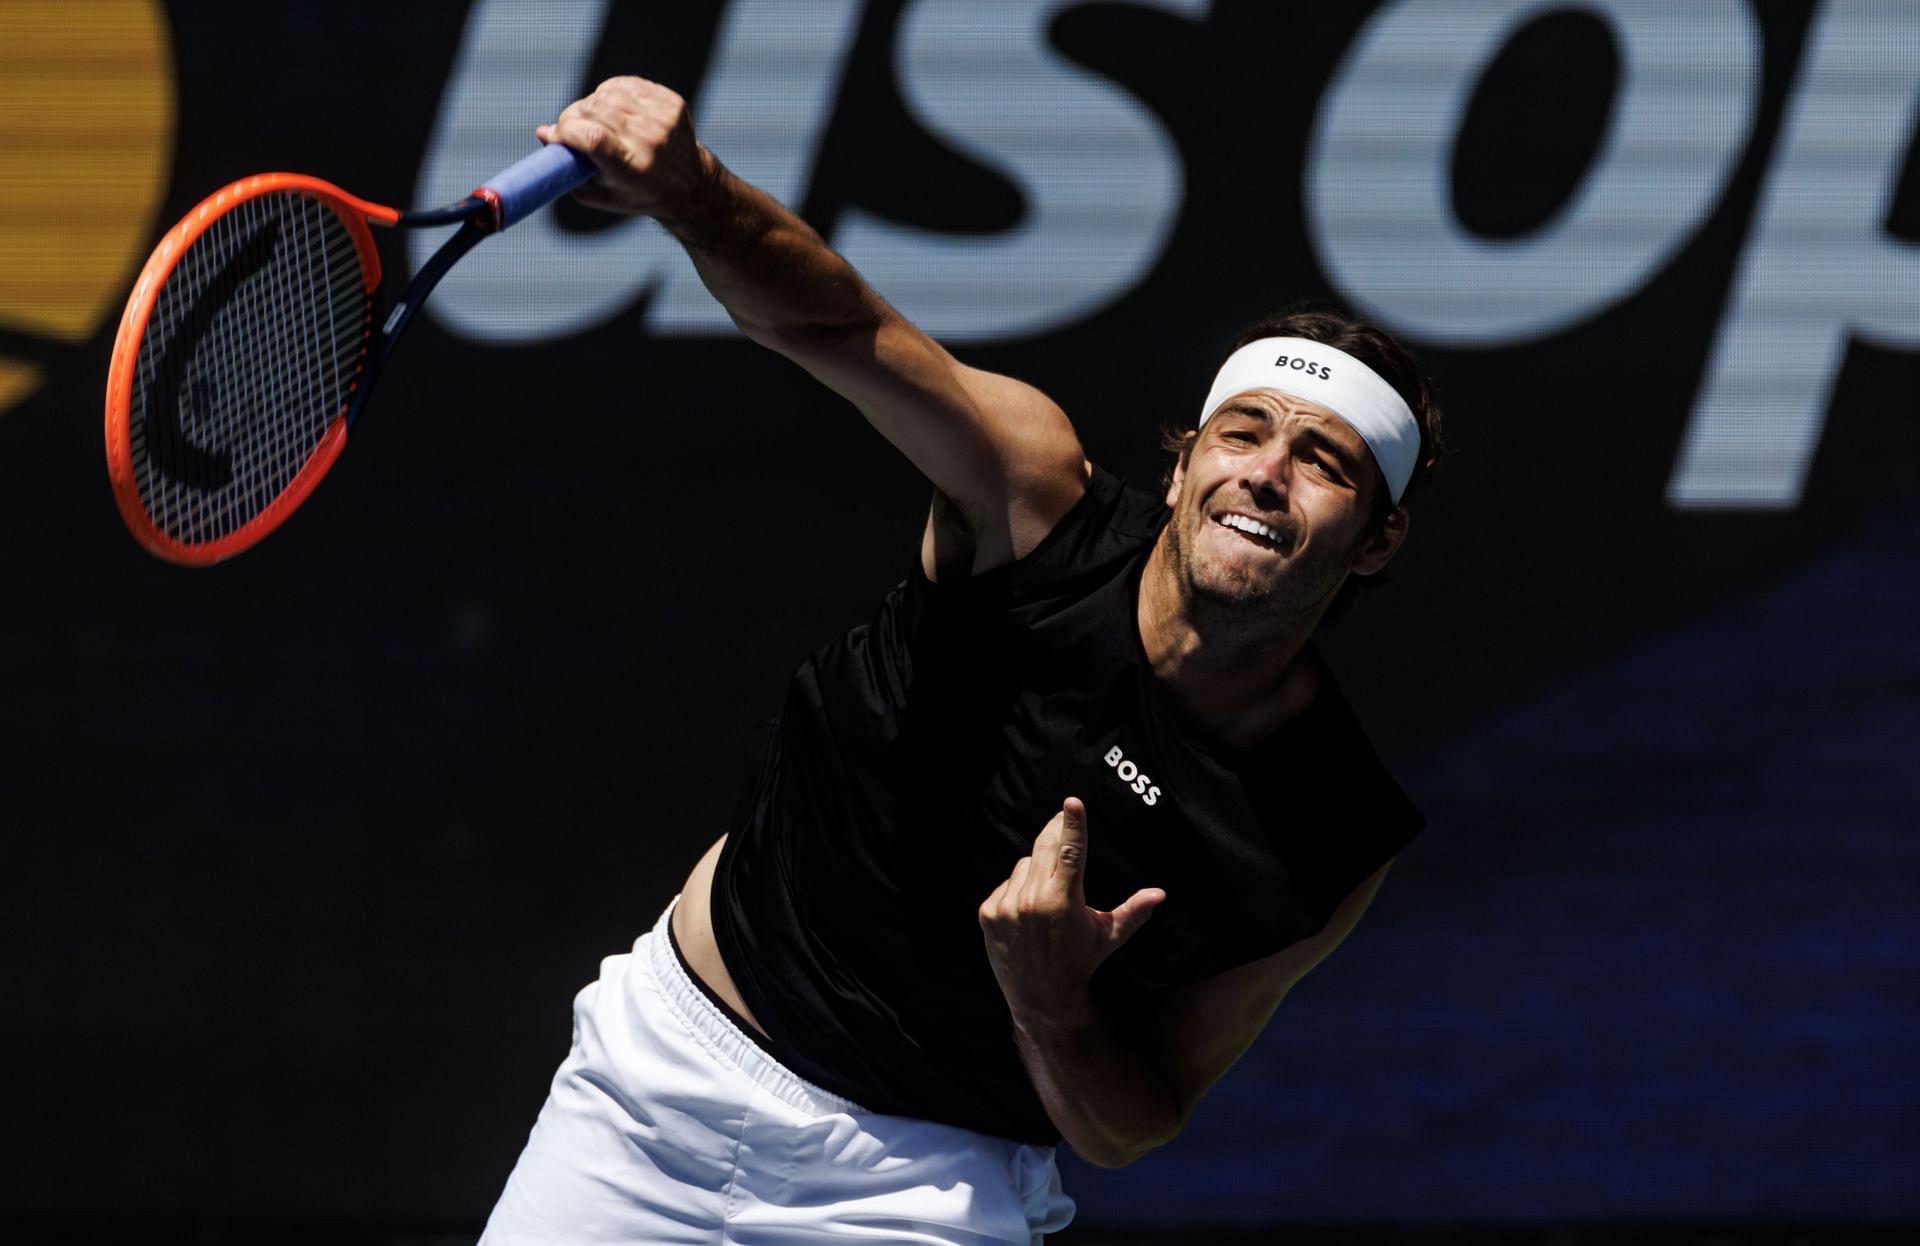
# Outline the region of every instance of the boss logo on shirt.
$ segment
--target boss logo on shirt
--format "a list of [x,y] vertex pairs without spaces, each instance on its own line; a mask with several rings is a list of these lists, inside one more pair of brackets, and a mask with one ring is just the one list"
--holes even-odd
[[1104,755],[1104,762],[1113,769],[1121,781],[1129,786],[1131,791],[1140,795],[1145,805],[1152,806],[1156,804],[1161,795],[1161,788],[1152,784],[1151,777],[1140,771],[1135,763],[1125,758],[1120,747],[1115,746]]

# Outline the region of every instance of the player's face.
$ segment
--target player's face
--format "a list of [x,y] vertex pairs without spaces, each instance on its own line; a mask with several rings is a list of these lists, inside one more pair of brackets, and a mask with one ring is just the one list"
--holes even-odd
[[1166,501],[1173,510],[1166,535],[1168,560],[1198,598],[1220,604],[1263,604],[1290,615],[1328,602],[1349,573],[1369,574],[1385,565],[1405,534],[1404,511],[1395,511],[1384,532],[1370,537],[1367,530],[1376,490],[1386,487],[1361,436],[1323,406],[1258,389],[1229,398],[1205,423],[1183,469],[1177,470]]

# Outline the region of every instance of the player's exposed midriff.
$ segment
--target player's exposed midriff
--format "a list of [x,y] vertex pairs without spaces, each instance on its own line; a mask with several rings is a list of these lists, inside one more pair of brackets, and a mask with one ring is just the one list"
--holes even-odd
[[697,862],[685,883],[672,917],[672,931],[690,971],[741,1018],[747,1020],[764,1038],[765,1032],[746,1005],[726,968],[715,939],[711,918],[711,893],[715,870],[727,837],[721,836]]

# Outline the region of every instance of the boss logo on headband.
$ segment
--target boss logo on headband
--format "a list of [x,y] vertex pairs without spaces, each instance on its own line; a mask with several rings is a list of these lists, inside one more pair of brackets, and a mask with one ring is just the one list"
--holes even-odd
[[1293,357],[1282,354],[1275,362],[1274,367],[1303,371],[1308,375],[1331,380],[1331,366],[1298,357]]

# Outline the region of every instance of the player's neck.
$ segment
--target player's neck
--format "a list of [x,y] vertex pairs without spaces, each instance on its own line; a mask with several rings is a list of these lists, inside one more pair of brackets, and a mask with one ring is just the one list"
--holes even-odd
[[1307,706],[1319,687],[1317,665],[1306,656],[1306,646],[1326,607],[1292,618],[1263,617],[1247,609],[1212,609],[1192,597],[1166,563],[1163,545],[1156,544],[1142,573],[1136,607],[1136,623],[1151,668],[1201,730],[1226,743],[1245,746],[1257,743]]

